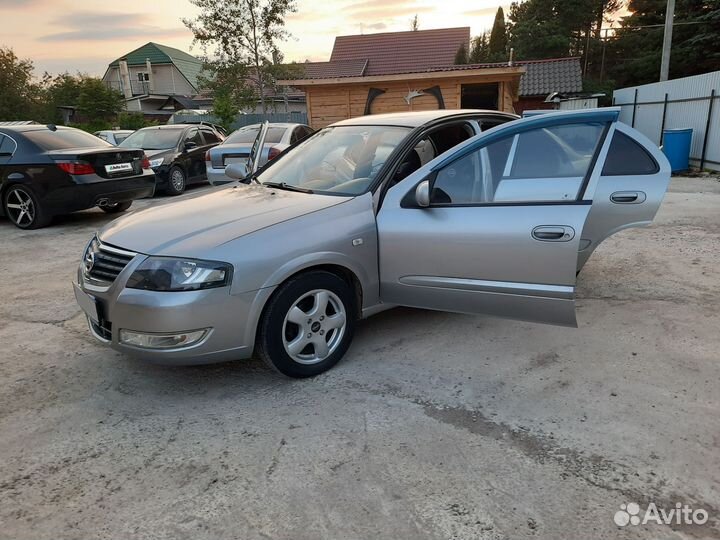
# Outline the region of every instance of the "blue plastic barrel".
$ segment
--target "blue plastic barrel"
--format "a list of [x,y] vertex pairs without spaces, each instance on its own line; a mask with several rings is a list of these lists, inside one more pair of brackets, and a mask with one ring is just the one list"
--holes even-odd
[[681,129],[668,129],[664,130],[663,141],[663,150],[670,163],[672,172],[685,171],[689,169],[689,160],[693,129],[691,128],[685,128]]

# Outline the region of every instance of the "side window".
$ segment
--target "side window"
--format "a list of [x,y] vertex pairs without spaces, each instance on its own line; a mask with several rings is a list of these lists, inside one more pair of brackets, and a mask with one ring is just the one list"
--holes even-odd
[[519,203],[554,202],[575,200],[590,166],[605,126],[597,123],[586,123],[555,126],[527,131],[492,143],[457,160],[438,172],[431,195],[431,203],[442,204]]
[[9,157],[15,152],[16,146],[15,142],[9,137],[0,134],[0,157]]
[[297,126],[293,131],[292,136],[291,134],[290,144],[294,144],[312,133],[312,130],[304,126]]
[[602,176],[637,175],[645,175],[654,174],[659,171],[659,166],[652,156],[639,144],[629,136],[619,131],[615,131],[602,171]]
[[212,130],[205,128],[201,130],[206,145],[212,144],[216,144],[220,142],[220,140],[216,134]]
[[194,128],[188,132],[186,137],[185,142],[194,142],[198,146],[202,146],[203,142],[200,135],[199,130]]

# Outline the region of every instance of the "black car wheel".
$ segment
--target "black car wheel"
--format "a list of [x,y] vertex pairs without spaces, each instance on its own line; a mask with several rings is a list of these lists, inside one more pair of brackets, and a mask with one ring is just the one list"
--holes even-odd
[[343,357],[352,340],[355,322],[356,305],[354,292],[346,282],[336,275],[325,271],[312,271],[298,276],[281,285],[268,302],[259,327],[256,350],[265,363],[288,377],[301,378],[317,375],[331,368]]
[[168,177],[167,193],[171,195],[179,195],[185,191],[186,183],[186,177],[184,172],[179,166],[175,166],[170,169]]
[[36,229],[45,226],[50,222],[51,216],[46,215],[37,198],[30,188],[26,186],[16,185],[7,189],[3,198],[3,202],[5,214],[13,223],[16,226],[22,229]]
[[132,204],[132,201],[126,201],[128,202],[114,203],[116,204],[101,206],[100,208],[105,212],[111,214],[123,212],[130,208]]

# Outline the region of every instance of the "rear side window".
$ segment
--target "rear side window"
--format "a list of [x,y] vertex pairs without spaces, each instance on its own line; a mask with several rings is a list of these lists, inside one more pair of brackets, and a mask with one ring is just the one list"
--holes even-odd
[[14,140],[4,135],[0,134],[0,156],[9,156],[13,154],[15,150],[16,146]]
[[108,143],[89,133],[75,129],[60,129],[54,131],[48,130],[32,130],[23,132],[24,136],[33,143],[45,150],[59,150],[73,148],[86,148],[112,146]]
[[219,138],[213,131],[206,128],[201,129],[205,144],[216,144],[220,142]]
[[654,174],[659,171],[659,166],[652,156],[638,143],[632,138],[620,131],[615,131],[602,172],[602,176],[639,175],[645,175]]

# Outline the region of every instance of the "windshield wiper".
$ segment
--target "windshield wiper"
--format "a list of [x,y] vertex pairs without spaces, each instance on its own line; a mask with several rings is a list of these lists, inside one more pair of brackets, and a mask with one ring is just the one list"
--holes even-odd
[[265,186],[292,191],[312,194],[313,190],[306,188],[301,187],[288,184],[285,182],[262,182]]

